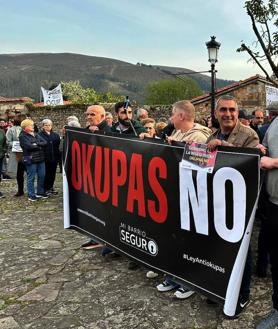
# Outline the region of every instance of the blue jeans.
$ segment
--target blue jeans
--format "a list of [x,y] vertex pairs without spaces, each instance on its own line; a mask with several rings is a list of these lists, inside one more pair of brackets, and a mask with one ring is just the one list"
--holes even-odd
[[33,163],[29,165],[24,165],[26,166],[27,174],[27,192],[29,197],[35,197],[36,193],[35,192],[34,183],[36,175],[37,175],[37,194],[44,194],[44,185],[45,169],[45,165],[44,161],[39,163]]

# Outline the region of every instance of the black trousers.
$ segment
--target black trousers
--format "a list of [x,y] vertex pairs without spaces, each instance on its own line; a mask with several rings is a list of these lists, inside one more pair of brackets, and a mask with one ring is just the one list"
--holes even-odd
[[18,191],[18,192],[23,193],[24,189],[24,172],[26,169],[24,164],[22,163],[24,162],[19,161],[18,163],[16,179],[17,179]]
[[267,201],[267,210],[266,227],[268,238],[268,248],[270,256],[270,262],[272,275],[273,289],[273,293],[272,297],[273,303],[273,307],[278,311],[278,205],[271,203],[273,202]]
[[52,189],[55,181],[57,166],[57,162],[45,162],[45,174],[44,187],[45,191]]

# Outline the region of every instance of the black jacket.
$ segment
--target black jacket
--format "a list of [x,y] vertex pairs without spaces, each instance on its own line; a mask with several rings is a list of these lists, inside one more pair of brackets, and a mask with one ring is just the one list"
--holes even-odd
[[60,159],[59,144],[60,146],[60,136],[56,133],[51,131],[50,134],[45,133],[47,132],[41,131],[40,130],[39,135],[46,141],[46,145],[44,149],[45,155],[45,161],[48,162],[58,162]]
[[[111,128],[107,123],[105,119],[97,125],[98,129],[97,131],[96,129],[96,133],[98,131],[107,133],[111,132]],[[90,125],[85,128],[89,130]]]
[[44,151],[44,147],[46,146],[46,142],[42,137],[37,134],[34,135],[34,136],[23,131],[22,130],[19,137],[20,145],[23,150],[23,157],[30,156],[32,157],[31,160],[32,163],[37,163],[42,162],[45,160]]
[[[126,129],[121,131],[119,128],[120,126],[119,122],[117,122],[112,126],[111,131],[111,132],[124,134],[129,135],[135,135],[135,134],[131,126],[130,126]],[[133,127],[139,137],[139,133],[146,132],[145,128],[143,127],[139,121],[136,121],[132,120]]]

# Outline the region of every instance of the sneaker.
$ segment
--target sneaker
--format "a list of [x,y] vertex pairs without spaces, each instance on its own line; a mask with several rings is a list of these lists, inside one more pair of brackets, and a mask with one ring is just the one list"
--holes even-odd
[[34,202],[38,200],[39,199],[35,196],[29,196],[28,199],[29,201]]
[[98,248],[103,246],[103,245],[93,240],[89,240],[89,241],[81,245],[82,249],[87,250]]
[[38,198],[47,199],[49,196],[45,193],[41,194],[36,194],[37,199]]
[[52,188],[48,190],[45,192],[47,195],[56,195],[59,193],[55,190],[53,189],[55,188]]
[[56,191],[53,187],[51,190],[50,188],[50,193],[53,195],[58,195],[58,191]]
[[172,284],[168,282],[166,280],[164,281],[160,284],[156,286],[157,290],[161,292],[165,292],[173,290],[177,288],[179,286],[176,284]]
[[195,292],[185,288],[181,287],[174,293],[174,294],[176,298],[180,299],[184,299],[188,298],[195,293]]
[[156,278],[159,274],[153,271],[149,271],[146,273],[146,277],[149,278]]
[[226,318],[230,319],[234,319],[238,318],[244,309],[249,305],[250,301],[249,297],[246,297],[244,298],[240,296],[238,302],[236,309],[235,314],[232,316],[225,315]]
[[4,174],[3,176],[2,174],[2,179],[3,181],[10,180],[13,178],[8,175]]
[[0,193],[0,198],[4,198],[5,197],[2,193],[1,191]]
[[278,328],[278,311],[275,309],[273,309],[264,319],[260,321],[256,327],[256,329],[273,329]]

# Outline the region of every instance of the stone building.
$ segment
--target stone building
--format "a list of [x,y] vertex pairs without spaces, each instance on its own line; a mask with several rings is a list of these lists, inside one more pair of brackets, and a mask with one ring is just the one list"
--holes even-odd
[[[264,110],[268,102],[268,88],[277,89],[269,81],[258,75],[256,75],[249,78],[232,84],[216,90],[216,99],[221,96],[227,94],[234,96],[237,100],[240,109],[243,109],[247,111],[247,113],[251,114],[253,110],[260,108]],[[209,116],[211,111],[211,101],[210,94],[205,94],[192,99],[191,101],[195,106],[197,115],[197,119],[201,119]]]

